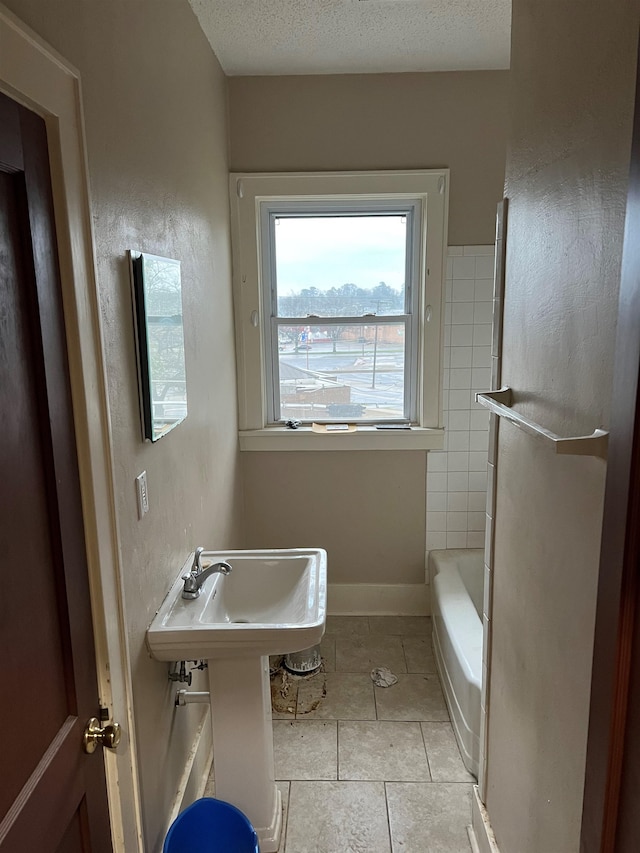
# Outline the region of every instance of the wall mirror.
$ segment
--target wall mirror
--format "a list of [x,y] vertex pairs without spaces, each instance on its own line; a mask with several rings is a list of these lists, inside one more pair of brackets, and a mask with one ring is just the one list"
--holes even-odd
[[178,425],[187,416],[187,395],[182,308],[180,261],[130,250],[129,255],[132,285],[138,366],[140,405],[144,439],[154,442]]

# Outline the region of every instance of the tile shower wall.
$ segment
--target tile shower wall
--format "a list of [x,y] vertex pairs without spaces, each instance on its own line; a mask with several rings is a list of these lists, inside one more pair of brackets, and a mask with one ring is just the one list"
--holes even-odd
[[484,547],[485,530],[489,412],[474,401],[475,392],[490,389],[494,259],[494,246],[466,246],[448,248],[444,342],[443,400],[445,435],[445,450],[429,452],[427,463],[427,524],[426,549]]

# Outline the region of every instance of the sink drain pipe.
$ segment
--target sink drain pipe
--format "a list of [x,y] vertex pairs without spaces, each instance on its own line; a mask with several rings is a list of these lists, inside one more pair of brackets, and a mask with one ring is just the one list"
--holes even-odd
[[207,691],[197,692],[199,691],[188,691],[184,689],[176,692],[175,707],[183,706],[194,703],[209,703],[210,699],[210,693]]
[[314,672],[320,668],[322,661],[320,653],[320,644],[314,646],[304,650],[292,653],[286,654],[284,658],[284,665],[285,669],[294,674],[309,674]]

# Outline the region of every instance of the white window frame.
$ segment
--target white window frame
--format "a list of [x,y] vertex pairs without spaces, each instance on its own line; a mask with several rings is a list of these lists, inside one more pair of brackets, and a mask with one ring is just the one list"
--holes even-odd
[[[240,445],[242,450],[377,449],[440,449],[443,445],[441,388],[445,266],[446,262],[449,170],[427,170],[335,173],[232,173],[230,177],[231,216],[238,381]],[[359,424],[355,433],[316,433],[308,425],[295,431],[274,423],[272,355],[272,332],[270,283],[273,266],[269,241],[263,241],[264,219],[273,211],[304,209],[309,212],[378,210],[385,205],[414,206],[419,224],[412,241],[418,242],[413,283],[416,309],[414,331],[414,363],[408,371],[414,403],[409,430],[377,430],[374,424]]]
[[[405,328],[405,386],[403,415],[392,420],[417,424],[417,384],[418,374],[420,250],[419,246],[422,233],[422,205],[420,199],[403,199],[385,199],[312,201],[295,199],[284,202],[272,199],[260,202],[260,236],[262,252],[262,281],[266,284],[262,288],[262,315],[270,326],[263,336],[264,358],[266,373],[267,425],[276,425],[280,419],[275,416],[279,406],[278,325],[299,325],[310,322],[309,318],[282,318],[277,316],[275,237],[275,219],[288,215],[336,216],[393,214],[406,216],[411,226],[407,228],[405,271],[405,302],[410,303],[406,312],[392,319],[393,323],[402,323]],[[362,323],[363,316],[319,317],[312,325],[338,324],[342,325]],[[366,315],[372,324],[383,322],[380,317]],[[358,419],[357,424],[375,423],[375,420]]]

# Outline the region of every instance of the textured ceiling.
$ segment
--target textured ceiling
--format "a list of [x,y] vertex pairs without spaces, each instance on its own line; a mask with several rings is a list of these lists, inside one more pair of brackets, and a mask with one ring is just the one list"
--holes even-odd
[[511,0],[189,0],[196,15],[225,72],[229,75],[273,75],[505,69],[509,67]]

